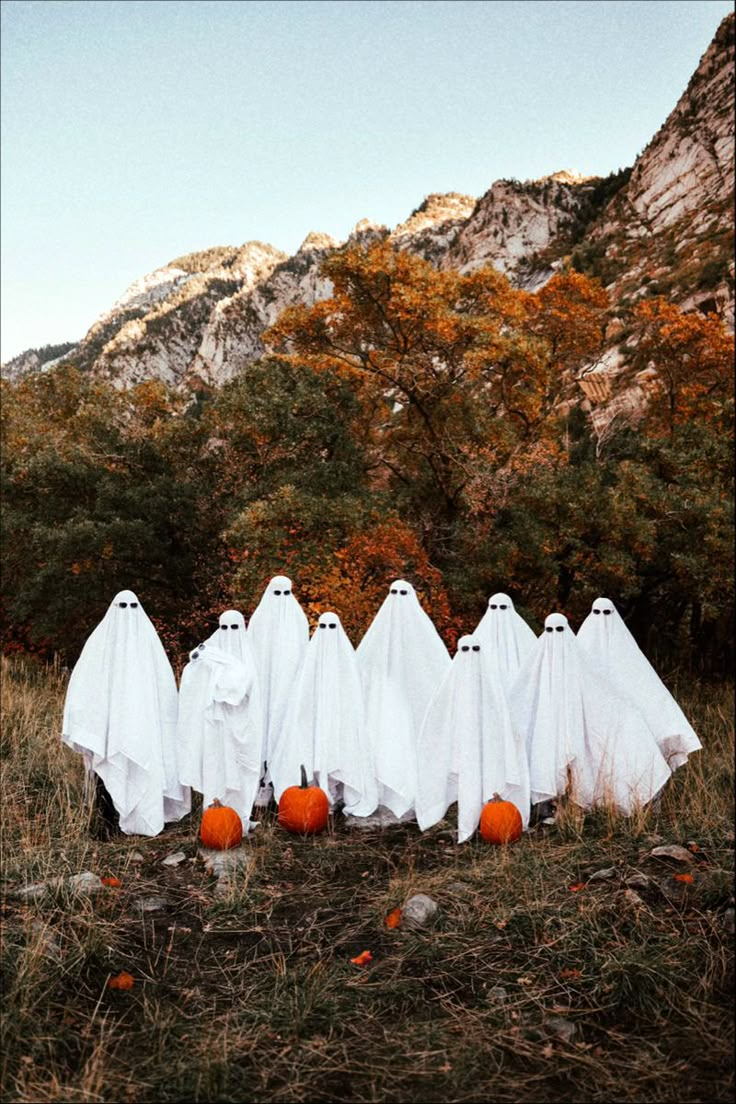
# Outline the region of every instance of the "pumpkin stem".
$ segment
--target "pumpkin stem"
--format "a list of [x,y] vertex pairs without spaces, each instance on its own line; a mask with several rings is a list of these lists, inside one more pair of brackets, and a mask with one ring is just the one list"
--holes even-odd
[[213,801],[209,807],[210,808],[216,808],[221,807],[221,802],[218,798],[214,798]]
[[301,765],[301,788],[304,789],[308,788],[308,784],[306,772],[304,765]]
[[503,800],[500,795],[496,792],[493,795],[493,799],[491,799],[495,802],[499,802]]

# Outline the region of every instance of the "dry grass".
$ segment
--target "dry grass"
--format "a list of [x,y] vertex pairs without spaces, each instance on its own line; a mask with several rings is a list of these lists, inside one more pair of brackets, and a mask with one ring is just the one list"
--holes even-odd
[[[340,821],[320,838],[287,837],[268,814],[246,845],[250,857],[228,894],[219,897],[196,852],[196,824],[179,825],[153,840],[92,841],[82,803],[82,764],[60,745],[58,733],[65,683],[60,673],[15,663],[4,668],[3,802],[4,914],[2,949],[4,977],[2,1099],[9,1101],[513,1101],[718,1101],[732,1098],[732,939],[723,921],[733,893],[733,735],[728,688],[695,687],[686,702],[706,747],[673,779],[659,807],[626,820],[601,811],[585,817],[568,805],[554,829],[538,828],[510,848],[452,844],[451,822],[422,835],[412,825],[371,832],[350,831]],[[58,890],[27,904],[12,895],[20,885],[86,869],[120,878],[122,886],[87,898]],[[386,929],[384,916],[413,892],[429,893],[441,905],[437,926],[419,933]],[[696,843],[690,885],[673,878],[679,868],[648,857],[654,843]],[[112,992],[105,981],[123,969],[136,977],[132,992]],[[166,909],[141,915],[136,902],[152,893],[167,897]],[[624,883],[634,872],[647,873],[651,882],[634,896]],[[189,859],[177,868],[161,867],[161,858],[179,848]],[[349,963],[364,948],[374,953],[368,968]],[[611,879],[588,882],[591,872],[614,867]],[[574,1026],[575,1036],[564,1040],[556,1016]]]

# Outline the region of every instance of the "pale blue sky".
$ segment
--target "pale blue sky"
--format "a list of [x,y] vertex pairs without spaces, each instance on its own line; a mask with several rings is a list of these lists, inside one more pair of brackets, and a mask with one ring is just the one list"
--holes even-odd
[[731,4],[720,0],[346,0],[185,0],[4,0],[2,7],[2,360],[28,347],[78,338],[134,279],[185,252],[260,238],[292,253],[311,229],[344,238],[361,217],[395,226],[432,191],[462,191],[479,197],[498,177],[535,178],[565,167],[602,175],[631,163],[670,112]]

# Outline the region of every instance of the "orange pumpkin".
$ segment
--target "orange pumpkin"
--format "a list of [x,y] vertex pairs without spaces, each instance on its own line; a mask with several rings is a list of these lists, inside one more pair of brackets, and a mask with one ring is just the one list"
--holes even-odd
[[278,823],[289,832],[299,834],[315,834],[320,832],[327,826],[329,813],[329,802],[326,794],[319,787],[307,785],[306,769],[301,765],[301,785],[288,787],[282,794],[278,807]]
[[480,833],[483,839],[493,844],[504,844],[518,840],[522,834],[522,818],[518,809],[513,803],[501,799],[498,794],[494,794],[493,799],[485,804],[481,814],[480,823]]
[[240,844],[243,836],[243,830],[241,818],[235,810],[230,807],[222,805],[219,799],[215,798],[212,804],[203,813],[200,829],[200,839],[204,847],[215,850],[224,850],[232,848]]

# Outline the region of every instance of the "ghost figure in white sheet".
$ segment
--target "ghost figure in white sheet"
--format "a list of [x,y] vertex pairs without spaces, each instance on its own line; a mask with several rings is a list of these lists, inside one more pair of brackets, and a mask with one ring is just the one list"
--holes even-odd
[[486,611],[474,631],[474,635],[486,645],[485,654],[498,672],[507,693],[522,663],[535,647],[537,638],[534,632],[522,617],[516,612],[513,602],[507,594],[497,593],[489,598]]
[[557,797],[566,791],[570,767],[571,798],[584,808],[608,802],[626,815],[652,799],[672,775],[641,712],[622,699],[586,657],[562,614],[549,615],[535,649],[522,666],[508,698],[515,726],[526,742],[530,772],[531,802],[535,803]]
[[225,610],[219,617],[218,628],[203,642],[219,649],[236,658],[248,663],[253,662],[252,651],[243,614],[235,610]]
[[262,763],[262,727],[254,662],[245,662],[206,641],[190,653],[190,661],[182,673],[180,689],[178,739],[181,782],[203,794],[205,808],[216,799],[238,811],[247,833],[251,811],[258,788]]
[[516,805],[521,814],[524,828],[528,825],[530,808],[529,775],[525,746],[515,732],[504,690],[497,670],[490,660],[486,643],[474,634],[461,637],[452,664],[439,685],[427,710],[418,740],[418,770],[416,804],[417,823],[423,831],[441,820],[452,803],[458,802],[458,843],[469,839],[478,828],[483,805],[497,794]]
[[264,760],[270,763],[280,742],[287,709],[290,704],[309,641],[309,626],[307,618],[293,594],[291,580],[283,575],[272,578],[250,620],[248,636],[258,672],[264,728]]
[[345,802],[344,814],[367,816],[375,810],[378,802],[375,777],[366,735],[361,685],[354,649],[335,613],[322,613],[311,640],[286,718],[283,738],[270,764],[270,772],[277,801],[286,788],[299,783],[301,764],[305,767],[308,780],[315,782],[328,796],[331,806],[340,798]]
[[162,830],[165,822],[179,820],[191,810],[191,791],[179,783],[176,742],[178,696],[174,674],[158,635],[135,594],[128,590],[117,593],[100,624],[91,633],[71,674],[64,707],[62,741],[84,755],[87,768],[101,778],[119,815],[120,830],[128,834],[155,836]]
[[417,741],[427,707],[440,681],[452,663],[447,650],[432,622],[421,606],[413,586],[403,579],[391,584],[388,594],[363,638],[356,653],[362,683],[367,732],[378,785],[378,802],[396,817],[405,817],[413,811],[416,791],[416,763]]
[[595,665],[609,680],[619,695],[637,707],[644,716],[657,741],[659,747],[672,770],[684,764],[691,753],[702,748],[701,743],[679,706],[641,650],[612,602],[606,598],[599,598],[594,601],[591,612],[581,626],[576,638],[580,646]]

